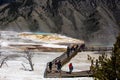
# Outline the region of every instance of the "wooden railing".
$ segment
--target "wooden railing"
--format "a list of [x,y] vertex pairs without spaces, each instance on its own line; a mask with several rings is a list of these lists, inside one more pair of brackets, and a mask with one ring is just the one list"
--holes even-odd
[[[78,50],[75,51],[71,53],[70,54],[69,59],[67,56],[66,52],[65,52],[60,56],[51,61],[54,65],[56,60],[60,60],[62,65],[62,66],[66,64],[68,62],[77,54]],[[50,77],[46,74],[48,74],[48,66],[49,62],[48,62],[44,73],[44,77],[46,78]],[[56,76],[55,74],[54,76]],[[54,66],[53,65],[53,67],[54,67]],[[50,73],[49,72],[49,74],[50,74]]]
[[86,47],[83,49],[79,51],[112,51],[113,49],[113,47]]

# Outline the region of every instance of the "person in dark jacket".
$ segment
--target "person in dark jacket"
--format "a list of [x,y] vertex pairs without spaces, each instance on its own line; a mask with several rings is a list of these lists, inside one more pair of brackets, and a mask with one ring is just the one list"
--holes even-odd
[[85,47],[85,44],[83,44],[80,46],[80,50],[84,51]]
[[59,73],[61,70],[62,65],[60,59],[57,64],[57,69]]
[[49,62],[49,66],[48,64],[50,72],[52,71],[52,62]]
[[68,45],[67,50],[66,54],[67,52],[67,58],[69,58],[70,54],[70,47]]
[[75,45],[72,45],[71,50],[70,48],[71,52],[73,52],[75,51]]
[[55,61],[55,67],[57,67],[57,65],[58,61],[56,59]]
[[75,48],[77,50],[79,46],[78,47],[78,43]]

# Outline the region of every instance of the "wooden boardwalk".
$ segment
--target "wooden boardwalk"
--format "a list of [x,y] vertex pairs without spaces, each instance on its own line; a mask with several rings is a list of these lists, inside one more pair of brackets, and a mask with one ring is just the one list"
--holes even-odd
[[79,49],[71,53],[70,54],[69,58],[67,58],[67,56],[66,52],[64,53],[60,56],[56,58],[52,61],[51,61],[53,64],[52,68],[52,72],[49,72],[48,66],[49,62],[48,62],[44,73],[44,77],[47,78],[62,78],[77,77],[91,77],[92,75],[93,74],[88,71],[90,70],[85,71],[75,72],[73,72],[70,74],[67,72],[61,70],[61,72],[57,72],[57,67],[55,65],[55,61],[57,60],[61,60],[62,67],[63,66],[68,62],[76,55],[77,55],[78,52],[85,51],[111,51],[114,49],[111,47],[87,47],[83,49],[81,49],[83,50]]
[[[82,49],[82,51],[112,51],[113,50],[113,47],[85,47],[84,49]],[[80,51],[81,51],[81,50]]]
[[66,52],[64,53],[60,56],[56,58],[52,61],[53,65],[52,68],[52,72],[49,72],[48,66],[49,62],[48,62],[44,73],[44,77],[47,78],[54,78],[67,77],[84,77],[91,76],[93,75],[89,73],[89,71],[75,72],[73,72],[70,74],[67,72],[61,70],[61,72],[57,72],[57,68],[55,64],[56,59],[57,60],[61,60],[62,67],[64,65],[72,59],[78,52],[78,50],[75,51],[71,53],[70,54],[69,59],[67,56]]

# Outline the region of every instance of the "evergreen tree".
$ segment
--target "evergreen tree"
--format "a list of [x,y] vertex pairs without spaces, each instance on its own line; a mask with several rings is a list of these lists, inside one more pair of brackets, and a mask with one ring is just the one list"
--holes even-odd
[[99,56],[99,58],[95,60],[91,58],[91,68],[90,66],[91,71],[93,74],[94,79],[97,80],[120,80],[120,34],[117,38],[117,40],[115,44],[114,45],[114,46],[111,57],[109,59],[106,54],[101,54],[103,55]]
[[111,58],[112,62],[113,66],[112,64],[115,76],[118,80],[120,80],[120,34],[117,38],[117,40],[115,44],[114,45],[113,53]]

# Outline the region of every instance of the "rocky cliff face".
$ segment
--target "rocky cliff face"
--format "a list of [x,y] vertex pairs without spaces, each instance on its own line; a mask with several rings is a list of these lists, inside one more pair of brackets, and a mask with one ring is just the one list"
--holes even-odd
[[114,43],[115,39],[115,38],[119,32],[120,27],[117,25],[120,25],[120,1],[118,0],[15,0],[15,1],[0,5],[0,29],[2,30],[6,30],[25,31],[33,31],[48,32],[64,34],[68,36],[74,37],[76,38],[85,40],[86,42],[93,43],[97,45],[102,44],[106,45],[110,45]]

